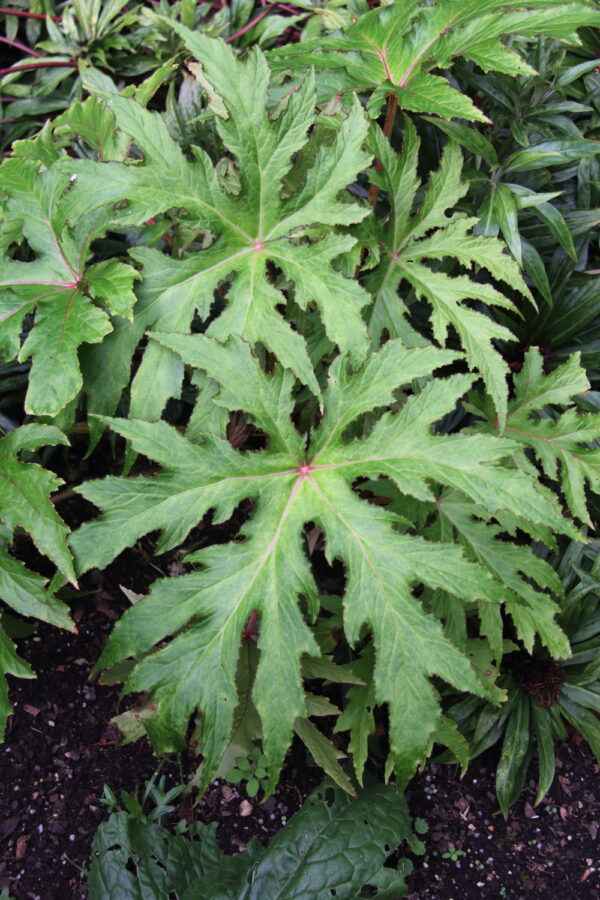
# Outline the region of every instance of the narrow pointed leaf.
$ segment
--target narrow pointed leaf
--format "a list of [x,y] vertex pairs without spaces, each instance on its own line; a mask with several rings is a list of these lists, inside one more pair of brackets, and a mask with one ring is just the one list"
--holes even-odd
[[555,777],[555,751],[550,722],[547,711],[535,702],[531,702],[531,712],[537,745],[539,762],[538,789],[535,802],[536,806],[541,802],[549,790]]

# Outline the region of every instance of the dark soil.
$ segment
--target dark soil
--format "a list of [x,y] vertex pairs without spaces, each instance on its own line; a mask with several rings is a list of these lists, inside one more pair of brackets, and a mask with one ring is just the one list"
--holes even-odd
[[[108,812],[99,800],[107,783],[118,797],[121,789],[133,793],[138,784],[151,777],[158,764],[147,740],[121,747],[119,732],[109,721],[118,708],[118,689],[89,682],[88,675],[112,624],[105,614],[92,608],[81,618],[76,637],[43,626],[36,636],[21,642],[21,653],[39,673],[37,681],[13,681],[12,699],[16,709],[6,741],[0,750],[0,888],[7,886],[14,900],[84,900],[87,896],[83,877],[96,827]],[[322,780],[316,767],[304,768],[304,757],[289,763],[276,793],[264,805],[249,799],[238,786],[215,782],[192,814],[206,822],[219,821],[218,839],[223,850],[234,853],[244,849],[247,841],[255,836],[265,841],[274,835],[300,807],[305,795]],[[197,764],[192,760],[178,760],[162,766],[168,786],[190,778]]]
[[[137,785],[151,777],[158,763],[145,740],[121,748],[117,731],[109,721],[119,709],[119,690],[88,679],[114,621],[127,603],[118,585],[143,593],[157,574],[150,560],[151,547],[143,543],[123,554],[102,576],[94,572],[85,585],[91,592],[72,607],[78,633],[74,635],[43,626],[20,643],[20,651],[38,674],[37,681],[11,680],[14,709],[5,744],[0,746],[0,888],[8,887],[13,900],[86,900],[85,870],[95,830],[108,811],[99,800],[107,783],[118,796],[121,789],[133,793]],[[466,900],[486,898],[600,898],[600,855],[597,839],[600,823],[600,771],[586,745],[574,737],[557,748],[558,777],[545,801],[534,809],[535,784],[533,780],[506,823],[498,813],[493,789],[494,759],[490,754],[476,760],[462,782],[455,767],[431,764],[411,784],[407,795],[412,814],[428,822],[425,857],[414,857],[415,870],[409,881],[409,900]],[[277,833],[320,779],[319,769],[308,764],[303,750],[294,747],[276,794],[264,804],[247,798],[241,786],[215,782],[193,812],[185,801],[179,812],[219,823],[218,841],[226,853],[240,852],[253,835],[266,842]],[[161,772],[170,786],[190,779],[196,767],[195,759],[164,760]]]
[[426,820],[430,828],[424,839],[426,855],[416,859],[407,900],[470,900],[474,898],[528,898],[542,897],[546,900],[570,900],[600,897],[600,849],[597,838],[600,828],[600,770],[586,744],[574,739],[557,747],[557,777],[549,793],[538,807],[533,807],[538,785],[532,780],[505,822],[498,810],[493,788],[496,758],[492,753],[475,760],[462,781],[454,767],[431,764],[410,785],[407,798],[412,814]]
[[[9,678],[14,715],[10,718],[5,742],[0,747],[0,890],[7,886],[13,900],[86,900],[85,878],[93,838],[99,822],[109,814],[100,800],[106,783],[118,797],[123,790],[132,793],[154,774],[160,762],[167,787],[189,781],[197,768],[198,759],[181,757],[158,761],[146,739],[120,747],[121,735],[109,719],[132,704],[130,696],[121,706],[118,687],[103,685],[89,676],[116,619],[129,604],[119,586],[142,593],[157,576],[168,574],[151,564],[151,543],[142,540],[134,549],[126,551],[102,574],[95,572],[83,579],[80,587],[90,593],[73,605],[72,614],[77,626],[76,635],[40,624],[33,635],[19,641],[19,652],[39,676],[33,681]],[[229,854],[242,851],[253,836],[267,843],[300,807],[307,794],[322,781],[322,772],[308,761],[302,747],[293,747],[276,793],[263,804],[246,796],[243,786],[215,782],[194,808],[190,795],[182,800],[178,816],[219,823],[217,838],[222,849]],[[44,568],[33,547],[26,544],[18,549],[32,567]],[[73,527],[81,517],[82,504],[76,499],[68,519]]]

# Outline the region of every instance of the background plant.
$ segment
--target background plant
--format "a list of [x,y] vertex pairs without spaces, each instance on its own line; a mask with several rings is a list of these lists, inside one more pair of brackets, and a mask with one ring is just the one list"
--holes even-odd
[[[113,812],[109,820],[100,826],[95,842],[89,885],[91,900],[106,900],[118,891],[121,898],[139,897],[138,885],[141,881],[148,886],[148,898],[190,900],[219,896],[236,900],[246,897],[321,897],[334,891],[336,896],[351,899],[376,888],[378,897],[402,897],[406,891],[404,879],[412,869],[411,863],[403,857],[393,866],[384,866],[386,859],[398,845],[408,844],[414,852],[422,852],[422,846],[414,833],[406,804],[391,788],[378,785],[367,787],[355,801],[327,780],[309,796],[300,810],[266,849],[255,839],[242,854],[227,857],[218,848],[215,835],[216,826],[194,822],[184,833],[174,834],[157,823],[141,821],[128,811]],[[350,872],[345,862],[350,851],[355,862]]]
[[268,783],[268,775],[266,767],[267,763],[266,759],[258,747],[254,747],[250,753],[249,757],[240,756],[235,759],[235,767],[231,769],[225,776],[225,780],[231,783],[245,783],[244,787],[246,792],[249,797],[255,797],[261,788],[264,789]]
[[499,741],[502,745],[496,776],[496,794],[505,817],[523,790],[535,746],[538,754],[538,789],[535,803],[540,804],[551,786],[555,775],[555,742],[567,739],[569,728],[574,729],[585,738],[596,757],[600,761],[600,730],[596,714],[600,709],[599,652],[600,617],[598,607],[598,555],[596,544],[572,544],[562,558],[554,560],[566,589],[559,621],[569,637],[572,652],[569,659],[555,661],[536,643],[531,653],[526,653],[511,641],[505,645],[498,683],[507,689],[507,702],[498,710],[470,698],[461,700],[449,706],[448,713],[468,739],[470,757],[476,757]]

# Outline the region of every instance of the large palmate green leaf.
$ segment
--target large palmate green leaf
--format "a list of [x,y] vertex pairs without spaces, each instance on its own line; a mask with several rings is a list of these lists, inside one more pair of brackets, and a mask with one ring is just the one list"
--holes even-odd
[[[6,358],[32,359],[26,405],[28,413],[54,416],[77,395],[82,385],[78,354],[81,344],[99,343],[112,329],[109,313],[130,317],[135,298],[131,287],[139,275],[132,267],[113,259],[86,267],[92,241],[107,230],[110,218],[106,211],[98,211],[83,217],[74,216],[69,193],[70,175],[55,168],[40,168],[40,160],[15,157],[5,160],[0,169],[0,192],[5,197],[5,228],[16,229],[25,240],[34,257],[31,261],[7,258],[0,261],[0,349]],[[24,343],[20,346],[24,318],[35,311],[35,321]]]
[[[222,141],[239,166],[240,193],[230,193],[220,184],[212,160],[197,147],[193,163],[186,159],[158,115],[145,110],[133,100],[115,96],[107,100],[121,129],[131,136],[144,159],[101,164],[79,160],[70,168],[78,175],[72,194],[79,213],[122,199],[128,202],[116,215],[120,224],[138,224],[176,207],[184,212],[186,227],[208,230],[213,238],[209,246],[178,259],[153,249],[137,248],[131,252],[144,271],[136,317],[139,326],[171,331],[188,332],[196,310],[203,320],[216,311],[215,290],[219,288],[221,311],[209,327],[209,334],[222,339],[235,332],[254,342],[261,341],[315,393],[320,393],[303,339],[276,309],[286,301],[269,276],[268,264],[275,265],[294,285],[294,298],[302,309],[313,302],[319,310],[329,339],[359,362],[369,345],[361,311],[370,298],[357,282],[345,278],[331,265],[333,259],[353,247],[355,239],[332,231],[330,226],[359,222],[369,211],[337,195],[368,165],[370,157],[362,150],[367,124],[357,101],[331,144],[321,149],[299,186],[284,199],[281,193],[295,156],[305,144],[316,114],[314,79],[310,74],[277,112],[267,108],[270,72],[262,52],[255,48],[243,64],[225,43],[174,25],[199,61],[189,67],[207,90]],[[131,415],[158,419],[168,397],[178,395],[182,372],[181,361],[162,345],[152,343],[133,383]],[[318,240],[302,236],[315,224],[328,225],[327,234]]]
[[[560,478],[561,486],[570,509],[579,520],[591,525],[585,494],[586,485],[596,493],[600,493],[600,449],[597,442],[600,437],[600,414],[583,412],[573,405],[572,398],[589,390],[590,384],[580,363],[580,354],[574,354],[563,364],[548,374],[544,375],[542,355],[537,347],[527,351],[522,371],[514,376],[515,398],[509,402],[505,433],[507,438],[532,449],[545,474],[552,479]],[[472,396],[472,406],[476,412],[485,416],[486,424],[478,427],[483,431],[492,432],[498,427],[489,403],[484,398]],[[558,414],[552,414],[553,405],[570,407]]]
[[[549,0],[529,0],[525,3],[503,0],[437,0],[433,3],[422,0],[403,0],[363,14],[339,36],[294,44],[287,44],[270,52],[271,65],[284,71],[313,66],[318,70],[335,70],[334,93],[344,88],[371,92],[368,109],[377,115],[385,96],[394,95],[400,107],[412,111],[433,113],[445,118],[458,117],[486,122],[486,117],[468,97],[454,89],[445,78],[430,73],[434,69],[445,69],[459,56],[475,62],[484,71],[494,70],[512,75],[536,74],[534,69],[512,49],[502,44],[500,37],[513,34],[536,37],[543,34],[559,38],[573,38],[578,27],[600,23],[600,13],[585,0],[562,4]],[[322,80],[323,93],[328,93],[330,81],[325,75]]]
[[[9,433],[0,439],[0,599],[22,616],[32,617],[69,630],[75,630],[67,607],[46,588],[46,579],[29,569],[20,561],[9,554],[8,545],[15,529],[19,527],[29,532],[39,551],[50,558],[64,576],[75,582],[71,558],[66,540],[69,529],[56,513],[48,496],[62,483],[54,474],[38,465],[20,460],[18,454],[51,444],[68,443],[64,435],[56,427],[29,424]],[[3,735],[6,721],[11,710],[5,674],[28,678],[35,676],[28,664],[17,656],[14,644],[0,623],[0,739]]]
[[461,179],[462,155],[458,144],[450,141],[444,150],[439,168],[431,177],[424,196],[415,210],[415,198],[420,187],[417,171],[419,142],[414,125],[406,118],[403,153],[396,155],[379,128],[375,127],[372,133],[372,146],[382,168],[372,176],[373,182],[386,190],[391,210],[382,227],[382,238],[385,248],[382,261],[369,277],[368,285],[375,298],[370,324],[372,337],[377,343],[383,330],[394,336],[401,336],[411,344],[424,342],[406,323],[408,308],[398,295],[401,284],[406,283],[431,306],[431,325],[435,339],[444,345],[450,325],[457,332],[470,364],[481,373],[502,425],[506,416],[508,366],[493,346],[493,339],[515,340],[510,331],[483,312],[470,308],[468,301],[476,300],[485,305],[514,309],[513,302],[488,282],[476,281],[467,274],[450,275],[439,269],[443,261],[454,260],[465,269],[485,268],[494,279],[530,296],[516,264],[504,251],[504,245],[495,238],[473,235],[472,231],[478,220],[463,213],[454,211],[457,203],[468,191],[469,183]]
[[455,353],[430,347],[409,349],[391,340],[355,374],[349,374],[344,356],[333,363],[324,397],[324,416],[308,447],[291,422],[293,374],[278,367],[271,376],[264,373],[244,342],[233,337],[225,347],[205,336],[154,335],[161,342],[221,385],[215,402],[230,410],[242,410],[270,437],[267,449],[251,453],[236,452],[226,440],[209,433],[202,444],[192,444],[165,422],[104,420],[130,441],[135,451],[159,462],[164,471],[154,478],[110,478],[88,483],[78,490],[105,512],[74,534],[72,544],[80,570],[104,565],[148,531],[160,529],[159,552],[177,546],[210,508],[216,521],[224,521],[244,498],[257,504],[237,543],[210,547],[187,558],[203,567],[187,575],[157,582],[149,595],[126,612],[116,627],[98,666],[107,666],[127,657],[141,657],[127,683],[128,690],[152,690],[159,708],[148,726],[159,749],[180,746],[191,714],[201,709],[206,782],[210,779],[229,740],[236,699],[235,674],[243,626],[253,611],[260,613],[260,660],[252,696],[263,725],[263,745],[275,780],[297,717],[306,714],[299,661],[304,654],[318,655],[318,647],[297,603],[300,596],[308,615],[318,610],[318,597],[301,537],[305,523],[314,522],[324,530],[328,559],[341,558],[346,569],[344,628],[351,645],[358,640],[365,625],[372,630],[376,651],[375,684],[377,702],[390,705],[390,740],[399,782],[404,784],[421,758],[439,719],[438,701],[428,679],[433,674],[474,693],[490,692],[412,592],[418,583],[445,590],[467,602],[485,600],[494,605],[512,597],[489,572],[464,557],[456,545],[431,542],[400,530],[403,521],[392,512],[361,500],[351,488],[357,478],[386,476],[405,494],[425,503],[435,499],[428,482],[437,482],[459,490],[493,516],[505,508],[531,522],[573,532],[553,497],[540,488],[533,476],[501,461],[521,445],[489,436],[435,435],[431,426],[454,405],[473,381],[472,375],[458,375],[430,383],[395,414],[385,413],[363,439],[346,440],[347,428],[368,410],[393,404],[395,388],[457,358]]

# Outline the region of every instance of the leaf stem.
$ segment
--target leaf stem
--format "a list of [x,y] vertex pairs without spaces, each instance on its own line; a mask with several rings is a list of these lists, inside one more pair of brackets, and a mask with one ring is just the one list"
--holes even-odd
[[[0,15],[11,15],[24,18],[35,19],[45,21],[47,17],[43,14],[27,12],[25,11],[7,8],[0,8]],[[54,21],[59,21],[62,19],[58,16],[51,16],[50,18]]]
[[258,620],[259,615],[258,611],[254,610],[251,614],[242,635],[242,640],[247,640],[251,639],[254,635],[254,630]]
[[[396,94],[391,94],[388,98],[388,102],[386,116],[383,128],[383,134],[389,139],[391,136],[395,119],[398,103]],[[373,184],[370,186],[368,198],[370,204],[374,207],[378,197],[379,189],[377,185]],[[379,161],[376,161],[375,167],[378,172],[382,168]]]
[[41,62],[13,66],[8,68],[0,69],[0,77],[19,71],[50,67],[70,67],[75,68],[77,67],[77,63],[73,61],[66,61],[62,62],[54,61],[39,61]]
[[271,11],[272,6],[268,6],[263,11],[232,35],[225,39],[227,43],[229,43],[240,37],[248,31]]
[[13,40],[5,37],[0,36],[0,42],[11,46],[15,48],[23,51],[29,55],[40,58],[42,57],[42,54],[28,47],[24,44],[17,40]]

